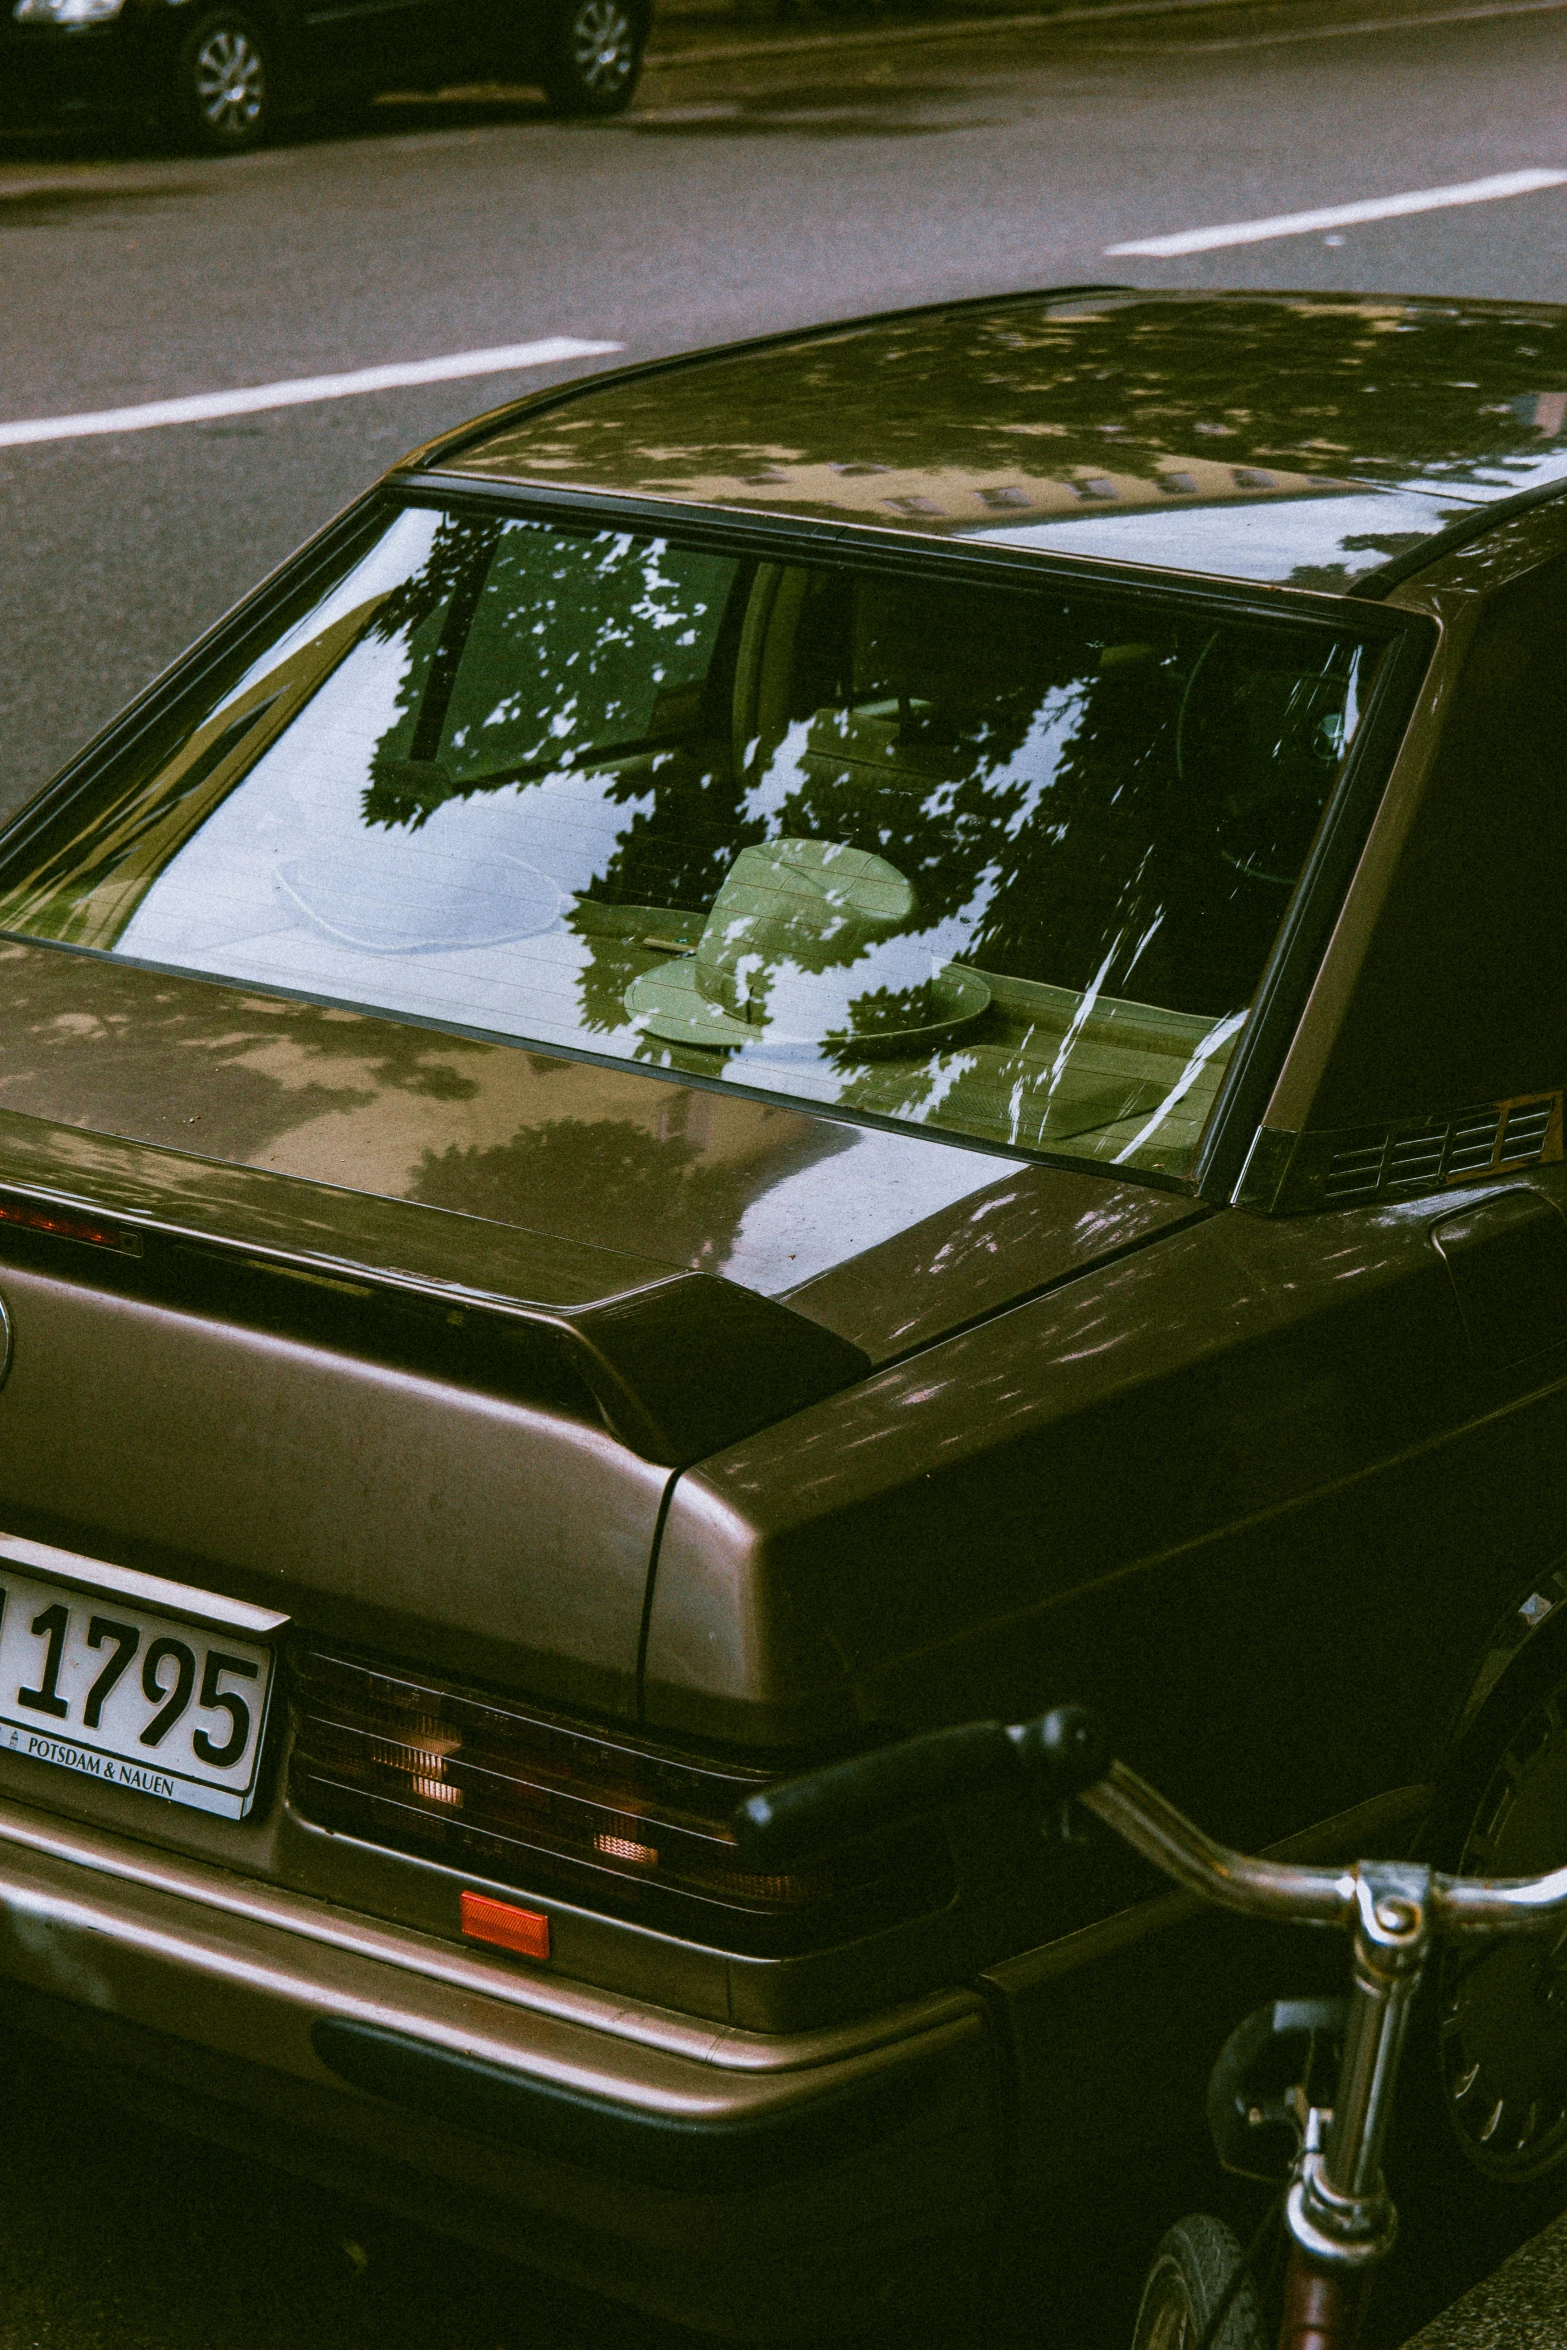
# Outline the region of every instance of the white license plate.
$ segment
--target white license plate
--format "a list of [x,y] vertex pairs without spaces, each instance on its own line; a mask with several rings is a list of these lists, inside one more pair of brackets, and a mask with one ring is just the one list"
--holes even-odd
[[64,1767],[111,1785],[234,1819],[245,1817],[254,1798],[274,1668],[274,1649],[224,1625],[207,1626],[138,1605],[124,1587],[153,1581],[108,1568],[118,1588],[73,1588],[21,1572],[14,1559],[0,1554],[0,1751]]

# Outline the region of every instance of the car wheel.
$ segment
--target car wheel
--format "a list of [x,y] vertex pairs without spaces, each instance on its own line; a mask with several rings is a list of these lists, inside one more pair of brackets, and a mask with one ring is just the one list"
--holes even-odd
[[[1432,1974],[1431,2022],[1437,2087],[1451,2143],[1456,2143],[1471,2182],[1515,2191],[1554,2177],[1557,2193],[1567,2175],[1567,1933],[1559,1927],[1541,1934],[1459,1942],[1442,1951]],[[1432,1839],[1436,1863],[1467,1875],[1532,1877],[1567,1862],[1567,1682],[1558,1663],[1553,1685],[1520,1702],[1485,1742]]]
[[[1162,2239],[1145,2280],[1131,2350],[1196,2350],[1245,2260],[1239,2242],[1224,2222],[1196,2213],[1175,2224]],[[1215,2336],[1213,2350],[1265,2350],[1266,2335],[1260,2304],[1251,2278],[1243,2277],[1235,2290],[1222,2325]]]
[[183,143],[213,154],[234,154],[258,147],[270,129],[272,114],[272,74],[268,39],[249,17],[223,9],[203,17],[187,36],[178,53],[170,110],[174,128]]
[[543,85],[553,110],[564,115],[607,116],[621,111],[631,102],[640,72],[647,23],[644,14],[627,0],[566,0],[552,26]]

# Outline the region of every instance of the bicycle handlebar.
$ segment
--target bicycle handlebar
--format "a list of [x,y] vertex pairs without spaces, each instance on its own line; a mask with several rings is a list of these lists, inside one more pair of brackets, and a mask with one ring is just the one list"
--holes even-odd
[[1484,1880],[1435,1875],[1433,1879],[1434,1904],[1448,1931],[1516,1929],[1525,1932],[1567,1915],[1567,1866],[1538,1878]]
[[[1082,1801],[1144,1856],[1209,1902],[1255,1916],[1290,1922],[1348,1926],[1354,1922],[1362,1895],[1359,1866],[1309,1866],[1242,1854],[1214,1842],[1128,1767],[1114,1761],[1102,1781],[1082,1791]],[[1567,1915],[1566,1867],[1533,1879],[1477,1879],[1431,1871],[1427,1896],[1435,1929],[1444,1936],[1469,1930],[1528,1931]]]
[[1166,1875],[1208,1902],[1263,1919],[1346,1928],[1354,1934],[1351,1981],[1332,2103],[1304,2112],[1283,2208],[1291,2244],[1282,2341],[1352,2350],[1366,2275],[1390,2250],[1397,2221],[1381,2159],[1411,2007],[1434,1944],[1464,1931],[1527,1931],[1567,1916],[1567,1866],[1537,1879],[1485,1880],[1447,1876],[1419,1863],[1367,1861],[1327,1868],[1238,1853],[1208,1836],[1127,1766],[1111,1759],[1104,1726],[1087,1708],[1063,1707],[1025,1724],[977,1723],[941,1730],[877,1749],[755,1793],[733,1814],[733,1836],[743,1858],[764,1870],[787,1868],[835,1842],[871,1836],[903,1815],[938,1808],[993,1789],[1032,1795],[1041,1807],[1074,1797]]
[[833,1844],[873,1835],[899,1817],[957,1802],[1009,1785],[1046,1803],[1062,1801],[1100,1780],[1110,1766],[1108,1738],[1100,1719],[1083,1707],[1066,1706],[1026,1724],[975,1723],[926,1733],[759,1791],[740,1805],[733,1817],[734,1835],[743,1857],[764,1869],[785,1868]]
[[[834,1844],[872,1836],[903,1817],[1009,1787],[1047,1807],[1076,1796],[1131,1846],[1176,1881],[1212,1904],[1277,1921],[1349,1927],[1361,1904],[1363,1880],[1358,1866],[1312,1866],[1243,1854],[1207,1836],[1135,1772],[1111,1758],[1108,1735],[1100,1718],[1088,1708],[1066,1705],[1024,1724],[975,1723],[925,1733],[769,1787],[748,1798],[733,1815],[733,1833],[742,1857],[767,1870],[783,1869]],[[1566,1867],[1534,1879],[1486,1880],[1431,1873],[1427,1899],[1438,1932],[1531,1930],[1567,1915]]]
[[1348,1924],[1355,1911],[1355,1879],[1343,1869],[1290,1863],[1242,1854],[1210,1838],[1137,1774],[1113,1761],[1102,1780],[1082,1791],[1082,1801],[1134,1848],[1175,1880],[1211,1902],[1255,1916],[1301,1923]]

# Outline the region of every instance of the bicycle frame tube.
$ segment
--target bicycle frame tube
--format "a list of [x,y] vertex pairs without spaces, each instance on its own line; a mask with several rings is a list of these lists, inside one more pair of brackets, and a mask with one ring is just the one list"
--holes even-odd
[[1410,2008],[1433,1940],[1430,1870],[1416,1864],[1361,1864],[1354,1871],[1356,1917],[1350,2002],[1334,2107],[1320,2147],[1308,2142],[1285,2206],[1292,2245],[1280,2350],[1353,2350],[1370,2272],[1391,2250],[1397,2217],[1383,2179],[1382,2156]]
[[1278,2350],[1354,2350],[1364,2312],[1369,2270],[1353,2271],[1312,2263],[1295,2245],[1286,2274],[1283,2311],[1278,2339]]
[[1416,1866],[1384,1867],[1357,1872],[1358,1919],[1354,1948],[1354,1989],[1350,2017],[1357,2029],[1348,2035],[1335,2108],[1335,2124],[1326,2149],[1325,2173],[1336,2192],[1347,2195],[1369,2195],[1379,2181],[1387,2099],[1400,2057],[1409,2008],[1429,1949],[1428,1872]]

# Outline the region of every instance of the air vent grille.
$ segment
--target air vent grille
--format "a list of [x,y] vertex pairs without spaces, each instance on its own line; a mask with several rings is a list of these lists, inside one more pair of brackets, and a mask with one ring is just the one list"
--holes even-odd
[[1525,1163],[1543,1156],[1550,1129],[1555,1102],[1553,1097],[1544,1101],[1512,1105],[1507,1114],[1505,1131],[1500,1157],[1505,1164]]
[[1496,1161],[1504,1117],[1500,1110],[1491,1110],[1455,1120],[1444,1172],[1449,1180],[1489,1170]]
[[1352,1135],[1304,1137],[1287,1182],[1288,1205],[1342,1207],[1400,1198],[1562,1157],[1562,1095],[1556,1092],[1474,1107],[1446,1120],[1425,1120]]
[[1354,1203],[1375,1198],[1381,1186],[1387,1143],[1380,1140],[1373,1145],[1337,1152],[1330,1161],[1324,1182],[1324,1196],[1329,1204],[1337,1205]]
[[[1431,1184],[1442,1179],[1444,1153],[1449,1152],[1449,1130],[1444,1125],[1424,1127],[1417,1133],[1394,1138],[1388,1145],[1384,1181],[1388,1189]],[[1493,1141],[1496,1122],[1492,1120]]]

